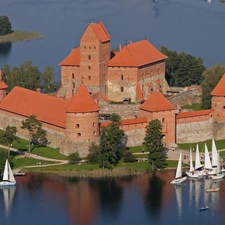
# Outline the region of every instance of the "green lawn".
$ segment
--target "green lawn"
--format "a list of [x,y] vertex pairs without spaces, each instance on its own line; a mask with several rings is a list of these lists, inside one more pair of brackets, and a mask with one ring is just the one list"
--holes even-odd
[[181,108],[186,109],[191,109],[195,111],[201,110],[202,108],[201,107],[201,103],[196,103],[192,105],[185,105]]
[[29,158],[22,158],[18,159],[14,158],[13,157],[12,162],[14,165],[14,169],[17,168],[25,166],[29,166],[38,165],[36,164],[41,162],[42,165],[50,164],[55,163],[51,161],[37,160],[39,159]]
[[[202,152],[204,151],[204,145],[206,142],[209,151],[211,151],[212,147],[212,141],[211,139],[203,142],[198,142],[199,147],[199,151]],[[198,143],[186,143],[182,144],[178,144],[179,149],[189,150],[190,148],[191,147],[195,149],[196,151],[196,144]],[[225,140],[217,140],[219,141],[215,141],[216,145],[218,150],[223,149],[225,149]]]
[[146,150],[146,146],[142,145],[141,146],[129,147],[127,147],[127,150],[129,150],[133,153],[135,153],[142,152],[143,148],[145,152]]

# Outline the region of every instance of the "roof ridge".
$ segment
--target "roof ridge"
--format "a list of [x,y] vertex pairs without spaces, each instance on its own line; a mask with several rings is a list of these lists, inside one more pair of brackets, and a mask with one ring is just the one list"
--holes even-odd
[[104,25],[100,19],[99,23],[102,27],[105,32],[110,39],[110,36]]
[[[128,45],[132,45],[130,44],[126,45],[126,47],[127,47],[130,54],[138,66],[138,63],[136,59],[132,54],[129,48],[128,49]],[[132,44],[133,44],[133,43],[132,42]]]

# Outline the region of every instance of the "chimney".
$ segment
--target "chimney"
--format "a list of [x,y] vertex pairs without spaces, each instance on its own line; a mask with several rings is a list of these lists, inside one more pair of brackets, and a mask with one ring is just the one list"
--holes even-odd
[[119,46],[119,50],[120,52],[122,48],[122,44],[120,42]]
[[130,44],[132,44],[132,40],[130,40]]
[[41,89],[39,88],[37,88],[36,91],[37,92],[41,93]]

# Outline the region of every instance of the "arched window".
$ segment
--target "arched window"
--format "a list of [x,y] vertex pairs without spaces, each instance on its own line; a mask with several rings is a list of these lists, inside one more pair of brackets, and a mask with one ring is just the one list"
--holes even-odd
[[96,131],[94,131],[93,134],[93,136],[96,136]]
[[125,91],[124,90],[123,86],[122,88],[121,86],[121,92]]
[[91,60],[91,55],[88,55],[88,60]]
[[91,68],[91,66],[88,66],[89,71]]
[[72,79],[75,79],[75,75],[76,74],[72,73]]
[[77,137],[80,137],[81,135],[81,133],[77,133]]
[[91,80],[91,76],[88,76],[88,80]]
[[79,128],[81,126],[78,124],[76,124],[76,128]]
[[93,127],[95,127],[96,123],[94,121],[93,123]]
[[124,75],[121,75],[121,80],[124,80]]

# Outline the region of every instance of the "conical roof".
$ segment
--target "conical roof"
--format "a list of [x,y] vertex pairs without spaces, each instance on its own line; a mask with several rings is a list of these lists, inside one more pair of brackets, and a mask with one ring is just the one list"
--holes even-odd
[[8,87],[2,79],[2,72],[0,69],[0,89],[7,89]]
[[91,112],[95,112],[100,110],[99,106],[97,105],[92,97],[84,84],[82,83],[78,89],[76,93],[69,104],[66,109],[66,112],[81,113]]
[[161,92],[155,91],[150,95],[150,96],[143,104],[139,106],[140,109],[153,112],[158,111],[174,110],[176,109],[164,96]]
[[212,96],[225,96],[225,87],[224,89],[225,85],[225,74],[224,74],[216,86],[211,93]]

